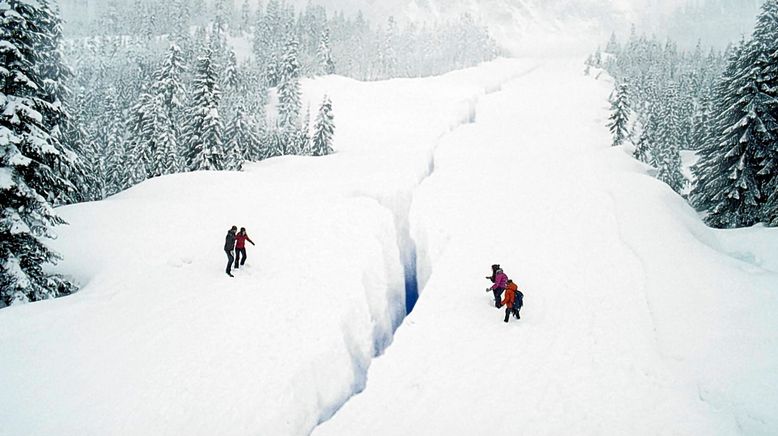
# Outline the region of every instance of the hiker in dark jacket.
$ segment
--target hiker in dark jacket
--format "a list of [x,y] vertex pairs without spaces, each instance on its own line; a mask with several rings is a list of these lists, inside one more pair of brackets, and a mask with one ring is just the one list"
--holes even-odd
[[523,299],[524,295],[521,291],[517,289],[515,293],[515,300],[513,312],[517,319],[520,319],[520,311],[523,306]]
[[501,268],[499,264],[494,264],[492,265],[491,266],[492,272],[491,276],[486,276],[485,278],[490,280],[493,284],[495,281],[495,279],[496,271]]
[[233,253],[235,249],[236,235],[237,227],[233,225],[228,232],[226,236],[224,249],[227,255],[228,259],[226,270],[227,276],[234,277],[231,273],[231,268],[233,263],[235,259]]
[[245,242],[247,241],[253,245],[256,245],[249,237],[246,232],[246,228],[242,226],[240,230],[235,237],[236,238],[235,253],[235,261],[234,268],[238,269],[240,265],[244,265],[246,260],[246,255]]
[[501,268],[499,268],[495,271],[494,278],[494,284],[490,287],[486,289],[486,292],[492,291],[494,295],[495,299],[495,306],[500,309],[502,305],[502,294],[504,291],[507,284],[508,279]]

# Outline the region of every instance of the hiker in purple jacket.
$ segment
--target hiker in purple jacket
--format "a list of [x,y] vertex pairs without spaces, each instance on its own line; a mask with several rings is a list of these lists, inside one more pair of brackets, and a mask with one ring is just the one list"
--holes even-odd
[[505,290],[507,284],[508,278],[501,268],[498,266],[493,275],[494,280],[494,284],[490,287],[486,289],[486,292],[492,291],[494,295],[495,299],[495,306],[500,309],[502,305],[502,295]]

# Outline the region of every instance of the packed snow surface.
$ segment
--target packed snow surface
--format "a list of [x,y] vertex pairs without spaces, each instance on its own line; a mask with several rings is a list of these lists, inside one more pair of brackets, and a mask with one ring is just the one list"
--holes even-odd
[[[54,247],[66,257],[57,269],[78,279],[83,289],[74,296],[0,310],[0,435],[96,434],[127,435],[231,435],[530,434],[778,434],[778,295],[778,232],[760,227],[730,231],[708,230],[687,204],[620,148],[611,148],[606,125],[610,81],[583,76],[582,60],[501,60],[434,78],[365,83],[330,76],[305,82],[305,99],[315,106],[326,92],[333,100],[337,154],[321,158],[285,157],[250,165],[243,173],[199,172],[152,179],[107,200],[57,210],[71,225],[61,227]],[[490,264],[499,262],[526,294],[522,320],[505,323],[485,291]],[[232,224],[246,227],[256,246],[248,245],[248,263],[231,278],[224,273],[223,237]],[[405,280],[419,280],[420,300],[405,321]]]

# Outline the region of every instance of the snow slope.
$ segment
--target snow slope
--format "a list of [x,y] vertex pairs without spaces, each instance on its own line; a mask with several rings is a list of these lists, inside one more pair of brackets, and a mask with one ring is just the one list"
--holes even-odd
[[[306,83],[306,99],[317,105],[326,91],[333,99],[337,126],[335,155],[322,158],[287,157],[257,163],[241,173],[213,172],[187,173],[150,180],[104,201],[66,207],[57,210],[71,225],[61,227],[54,247],[66,257],[58,269],[77,278],[84,285],[79,293],[60,299],[0,310],[0,435],[94,434],[157,435],[307,434],[363,385],[370,358],[384,350],[405,313],[405,281],[415,282],[412,265],[415,255],[406,220],[413,189],[429,174],[432,152],[442,134],[469,120],[477,99],[531,67],[531,61],[502,60],[433,79],[362,83],[335,76]],[[248,266],[229,278],[224,273],[226,257],[222,250],[225,233],[231,224],[245,226],[257,246],[248,246]]]
[[[606,99],[612,85],[580,75],[580,62],[548,61],[543,66],[478,102],[478,121],[443,138],[434,156],[435,172],[417,189],[410,214],[412,234],[419,248],[419,276],[423,281],[419,302],[397,333],[392,347],[371,366],[366,390],[348,402],[334,418],[317,429],[315,436],[357,434],[531,434],[686,434],[690,435],[771,434],[778,433],[778,319],[778,271],[775,267],[778,232],[761,228],[717,232],[703,226],[694,212],[666,186],[646,174],[646,169],[617,148],[608,148]],[[526,294],[522,320],[505,325],[484,290],[491,263],[500,263]]]
[[[0,435],[95,434],[205,435],[520,434],[776,434],[778,394],[778,262],[776,229],[711,230],[667,187],[646,174],[647,169],[610,143],[605,126],[611,82],[582,76],[582,60],[501,60],[439,77],[363,83],[335,76],[306,82],[304,98],[315,106],[326,92],[333,98],[338,154],[322,158],[285,157],[252,164],[242,173],[189,173],[150,180],[105,201],[58,209],[69,222],[54,245],[66,257],[59,270],[77,277],[84,287],[76,296],[0,310]],[[527,294],[522,320],[505,325],[484,291],[489,264],[500,262]],[[248,246],[249,266],[230,278],[224,274],[223,236],[231,224],[247,227],[257,246]],[[408,283],[411,300],[417,280],[421,291],[417,306],[400,327]]]

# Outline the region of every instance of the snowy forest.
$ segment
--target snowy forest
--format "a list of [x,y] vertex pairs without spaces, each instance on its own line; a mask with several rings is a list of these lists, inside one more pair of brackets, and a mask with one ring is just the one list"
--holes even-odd
[[[761,222],[775,227],[778,222],[778,2],[770,1],[764,4],[751,37],[729,46],[722,54],[714,50],[705,51],[700,42],[693,51],[680,51],[672,40],[662,42],[632,33],[622,46],[613,35],[603,52],[597,51],[586,62],[587,73],[593,67],[603,67],[617,82],[612,99],[612,116],[609,124],[616,146],[628,139],[635,145],[634,157],[656,168],[658,178],[686,197],[711,226],[721,228],[747,227]],[[682,173],[681,151],[693,151],[700,159],[691,167],[692,181],[688,181]]]
[[[498,50],[485,29],[466,16],[456,23],[401,30],[391,17],[384,26],[374,26],[359,15],[352,17],[330,13],[323,7],[310,4],[300,12],[283,2],[272,0],[264,5],[246,0],[239,9],[227,0],[209,3],[138,1],[130,3],[108,2],[97,9],[94,20],[83,24],[66,37],[62,57],[73,70],[71,115],[80,129],[74,142],[84,144],[83,153],[96,179],[87,183],[91,188],[81,199],[100,199],[153,176],[197,169],[239,169],[242,161],[253,161],[281,155],[322,155],[332,151],[320,133],[328,129],[322,125],[332,119],[331,102],[325,101],[317,108],[302,107],[299,92],[299,79],[316,75],[337,74],[364,80],[431,75],[471,65],[495,57]],[[198,150],[200,144],[210,144],[208,149]],[[311,130],[309,123],[318,122]]]
[[44,266],[57,261],[58,255],[48,249],[41,239],[51,237],[51,227],[63,223],[52,207],[86,201],[99,200],[155,176],[198,170],[239,170],[245,161],[256,161],[279,155],[325,155],[332,152],[336,104],[326,97],[314,108],[302,106],[299,80],[315,75],[340,74],[364,80],[424,76],[468,66],[496,57],[498,49],[486,30],[467,15],[456,22],[400,28],[392,18],[381,24],[372,24],[359,15],[348,17],[311,4],[300,12],[278,0],[263,3],[246,0],[239,9],[228,1],[205,2],[173,1],[101,2],[89,19],[64,25],[56,0],[10,0],[0,3],[0,53],[3,81],[0,129],[0,199],[4,206],[0,223],[2,262],[0,297],[3,305],[40,300],[70,293],[76,288],[62,277],[43,273]]

